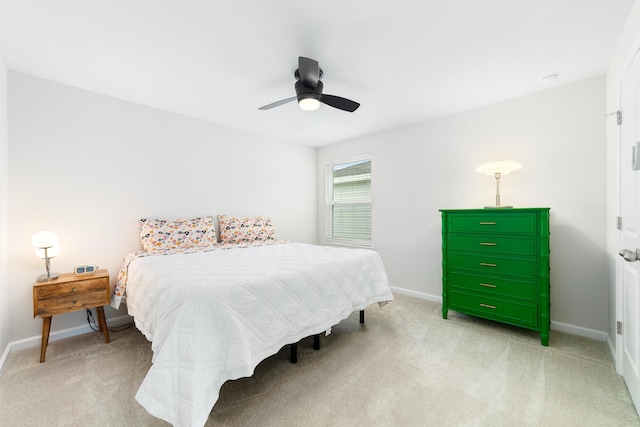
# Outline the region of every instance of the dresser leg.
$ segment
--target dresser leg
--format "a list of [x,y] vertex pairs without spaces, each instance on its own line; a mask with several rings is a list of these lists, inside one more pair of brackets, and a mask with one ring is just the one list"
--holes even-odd
[[104,307],[102,306],[98,306],[100,307],[96,307],[97,314],[98,316],[99,330],[103,332],[105,339],[106,344],[107,343],[111,343],[110,342],[109,332],[106,324],[106,318],[104,312]]
[[448,294],[446,290],[446,284],[447,282],[443,275],[443,282],[442,303],[442,318],[447,320],[448,316]]
[[543,330],[540,334],[541,340],[541,344],[544,346],[548,346],[549,344],[549,332],[548,330],[546,331]]
[[40,359],[40,363],[43,363],[45,360],[49,337],[52,317],[50,316],[48,317],[43,317],[43,324],[42,337],[41,346]]

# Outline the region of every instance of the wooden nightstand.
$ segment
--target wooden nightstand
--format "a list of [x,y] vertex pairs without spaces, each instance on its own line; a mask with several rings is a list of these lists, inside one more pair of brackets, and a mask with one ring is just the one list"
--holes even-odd
[[98,317],[99,329],[104,335],[106,344],[110,342],[103,306],[110,303],[110,293],[109,274],[106,269],[100,269],[95,274],[84,276],[77,276],[72,273],[61,274],[58,278],[42,282],[36,282],[33,287],[33,295],[34,317],[41,317],[43,321],[42,340],[41,346],[40,363],[44,362],[49,338],[52,316],[59,314],[96,307]]

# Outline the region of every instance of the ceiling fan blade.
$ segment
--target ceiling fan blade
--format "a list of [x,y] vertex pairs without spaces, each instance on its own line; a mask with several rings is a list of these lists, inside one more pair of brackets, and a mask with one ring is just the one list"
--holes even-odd
[[297,100],[297,95],[293,97],[284,99],[261,107],[260,106],[259,110],[268,110],[279,106],[288,103],[292,101]]
[[312,59],[304,57],[299,57],[299,65],[298,72],[301,80],[304,85],[311,88],[315,88],[319,80],[320,76],[320,71],[318,62]]
[[354,112],[360,105],[360,104],[354,101],[344,98],[332,95],[324,94],[321,99],[321,102],[333,107],[339,109],[350,112]]

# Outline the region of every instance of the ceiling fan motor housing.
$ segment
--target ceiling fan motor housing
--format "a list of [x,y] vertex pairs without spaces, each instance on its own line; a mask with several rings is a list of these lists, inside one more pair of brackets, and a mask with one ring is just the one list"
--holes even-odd
[[[296,80],[301,80],[300,74],[300,70],[298,69],[296,69],[294,73],[294,76]],[[323,75],[323,73],[322,69],[318,68],[318,74],[317,78],[318,80],[322,79]]]
[[322,97],[323,83],[319,80],[315,88],[311,88],[304,85],[301,80],[297,80],[295,84],[295,88],[297,96],[298,101],[311,98],[320,101]]

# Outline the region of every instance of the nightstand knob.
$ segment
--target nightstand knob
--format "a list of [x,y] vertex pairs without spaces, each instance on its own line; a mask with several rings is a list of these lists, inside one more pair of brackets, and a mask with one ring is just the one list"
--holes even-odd
[[73,291],[71,292],[76,292],[77,290],[76,286],[75,288],[74,286],[71,290]]

